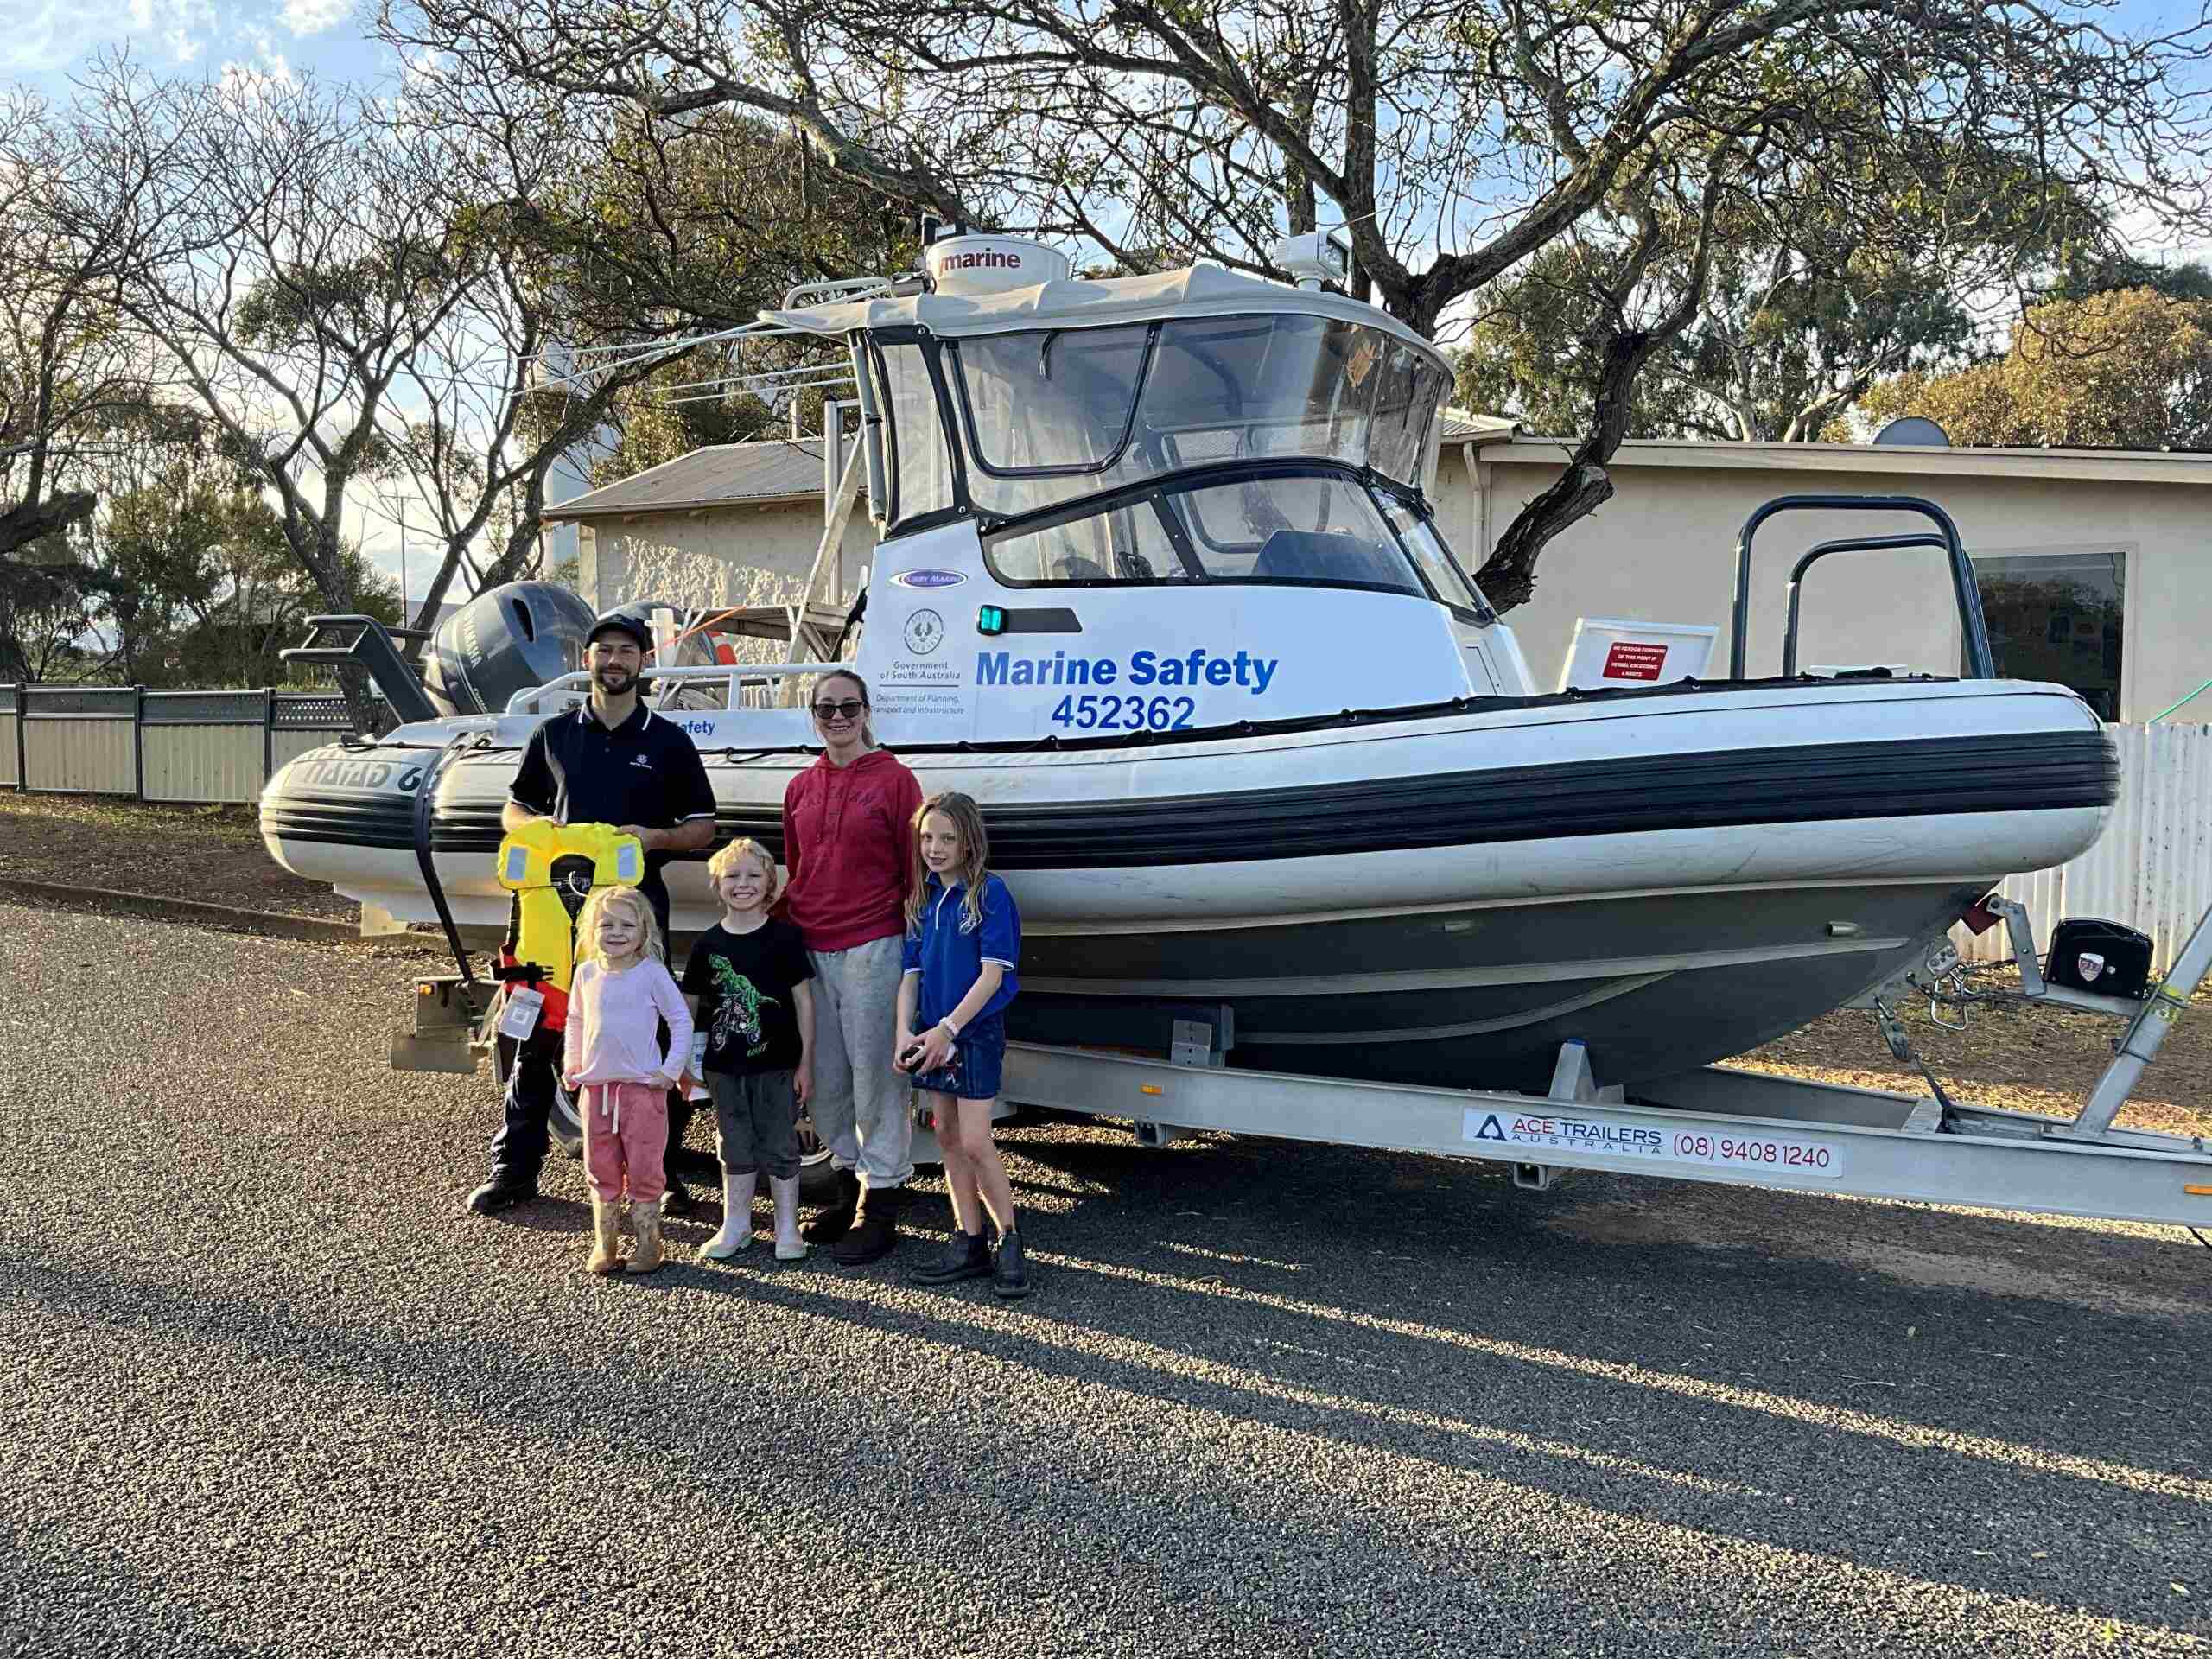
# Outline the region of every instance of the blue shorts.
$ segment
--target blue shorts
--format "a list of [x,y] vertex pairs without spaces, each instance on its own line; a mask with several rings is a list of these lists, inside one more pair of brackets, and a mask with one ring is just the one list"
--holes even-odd
[[1000,1093],[1007,1040],[1002,1016],[995,1014],[976,1020],[956,1039],[951,1063],[937,1070],[915,1075],[912,1086],[918,1090],[950,1095],[957,1099],[995,1100]]

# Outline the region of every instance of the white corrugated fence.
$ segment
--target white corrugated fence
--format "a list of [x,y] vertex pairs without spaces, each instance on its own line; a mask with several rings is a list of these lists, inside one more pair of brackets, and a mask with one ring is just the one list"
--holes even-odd
[[[2121,791],[2103,835],[2087,854],[2056,869],[2009,878],[2002,886],[2004,895],[2027,906],[2037,925],[2038,942],[2047,944],[2050,927],[2065,916],[2097,916],[2139,929],[2154,940],[2154,968],[2162,971],[2212,901],[2212,725],[2159,723],[2107,728],[2120,753]],[[1969,961],[2004,961],[2012,955],[2003,928],[1996,928],[1976,938],[1960,929],[1954,934]]]

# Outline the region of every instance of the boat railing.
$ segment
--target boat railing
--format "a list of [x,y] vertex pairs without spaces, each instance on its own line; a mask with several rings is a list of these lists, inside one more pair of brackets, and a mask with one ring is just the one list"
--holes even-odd
[[[1747,520],[1738,538],[1731,646],[1730,678],[1746,678],[1753,541],[1759,528],[1772,516],[1791,510],[1891,511],[1916,512],[1934,522],[1937,532],[1916,537],[1921,544],[1939,544],[1946,549],[1961,624],[1966,665],[1961,677],[1995,678],[1996,671],[1976,576],[1954,522],[1941,507],[1925,499],[1906,495],[1805,493],[1777,497],[1758,507]],[[1790,636],[1784,649],[1794,660],[1795,626],[1795,584],[1812,560],[1824,552],[1847,550],[1846,543],[1829,543],[1815,548],[1799,565],[1793,579]],[[1854,538],[1847,544],[1852,549],[1915,544],[1915,538]]]
[[[646,670],[640,678],[657,683],[670,682],[721,682],[729,708],[739,708],[742,687],[749,682],[764,683],[791,677],[817,675],[840,670],[850,672],[849,663],[787,663],[689,664]],[[536,687],[518,691],[509,701],[505,711],[509,715],[539,713],[541,699],[567,689],[588,692],[593,677],[588,671],[572,671]]]
[[1854,551],[1895,550],[1925,546],[1945,547],[1944,537],[1933,531],[1916,531],[1890,535],[1840,538],[1816,544],[1803,556],[1791,571],[1787,594],[1787,612],[1781,675],[1786,679],[1796,675],[1801,614],[1802,584],[1812,566],[1830,555]]

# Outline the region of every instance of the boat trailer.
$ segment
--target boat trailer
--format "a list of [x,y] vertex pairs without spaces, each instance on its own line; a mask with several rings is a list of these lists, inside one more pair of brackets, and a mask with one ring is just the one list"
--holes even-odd
[[[1516,1187],[1544,1192],[1573,1170],[1643,1175],[1738,1185],[2212,1229],[2212,1140],[2115,1128],[2114,1118],[2212,963],[2212,911],[2199,921],[2165,977],[2141,998],[2097,995],[2047,982],[2024,908],[1993,895],[1984,906],[2007,925],[2025,1002],[2125,1019],[2113,1058],[2072,1119],[1961,1105],[1922,1064],[1927,1095],[1831,1084],[1714,1065],[1625,1090],[1598,1084],[1580,1040],[1562,1045],[1549,1090],[1540,1096],[1252,1071],[1227,1064],[1235,1039],[1230,1009],[1194,1010],[1174,1022],[1171,1052],[1157,1057],[1014,1041],[1008,1045],[1001,1109],[1025,1107],[1090,1117],[1128,1118],[1141,1145],[1160,1147],[1192,1132],[1218,1132],[1508,1164]],[[473,1073],[494,1050],[492,1016],[481,1013],[493,988],[445,975],[418,982],[414,1027],[393,1036],[394,1067]],[[1920,969],[1855,1001],[1875,1014],[1899,1058],[1916,1062],[1889,1006],[1897,993],[1924,992],[1957,963],[1947,940]]]
[[[2023,981],[2019,1001],[2126,1019],[2113,1059],[2073,1119],[1961,1105],[1921,1065],[1933,1092],[1919,1095],[1825,1084],[1715,1065],[1625,1090],[1596,1083],[1582,1042],[1563,1044],[1548,1094],[1533,1096],[1236,1070],[1225,1062],[1235,1039],[1228,1009],[1176,1021],[1173,1052],[1159,1059],[1019,1042],[1008,1044],[1003,1095],[1023,1106],[1132,1119],[1139,1143],[1158,1147],[1198,1130],[1421,1153],[1510,1165],[1516,1186],[1543,1192],[1572,1171],[1588,1170],[1774,1189],[2212,1228],[2212,1140],[2114,1128],[2113,1122],[2212,963],[2212,911],[2198,922],[2165,979],[2141,999],[2100,996],[2046,982],[2024,908],[1994,896],[1984,905],[2006,923]],[[1901,1058],[1914,1059],[1882,988],[1865,997]],[[1925,990],[1924,971],[1942,976],[1957,960],[1947,941],[1903,988]]]

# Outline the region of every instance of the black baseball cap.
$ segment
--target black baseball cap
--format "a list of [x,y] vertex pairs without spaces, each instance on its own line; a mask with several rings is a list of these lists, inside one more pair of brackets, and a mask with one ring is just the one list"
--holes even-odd
[[597,639],[603,632],[618,632],[632,639],[643,652],[651,653],[655,647],[649,628],[643,620],[626,609],[616,608],[603,612],[595,619],[587,636],[587,645]]

